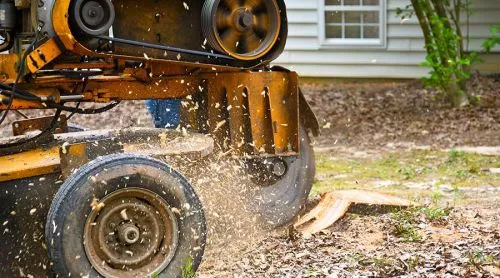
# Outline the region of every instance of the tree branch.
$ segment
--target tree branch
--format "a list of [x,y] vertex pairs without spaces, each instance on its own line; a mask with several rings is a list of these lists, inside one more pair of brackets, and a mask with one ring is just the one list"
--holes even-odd
[[423,8],[419,0],[411,0],[414,9],[420,25],[422,29],[424,37],[426,48],[428,53],[431,53],[435,50],[432,46],[432,35],[431,31],[430,24],[424,13]]
[[444,5],[445,3],[445,1],[441,0],[431,0],[437,14],[443,21],[445,28],[450,28],[451,30],[451,24],[449,20],[448,14]]

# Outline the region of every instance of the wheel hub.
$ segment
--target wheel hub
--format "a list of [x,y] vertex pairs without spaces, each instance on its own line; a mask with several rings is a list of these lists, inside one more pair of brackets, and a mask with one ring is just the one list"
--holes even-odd
[[72,29],[77,31],[78,33],[90,36],[102,35],[108,31],[114,22],[115,16],[114,6],[110,0],[75,0],[71,6],[71,12],[70,21]]
[[92,211],[86,222],[84,244],[86,252],[94,268],[105,277],[117,277],[142,275],[156,269],[159,272],[167,266],[176,250],[178,239],[178,231],[175,217],[164,200],[145,189],[134,188],[115,191],[101,200],[104,205],[103,209],[99,212]]
[[241,32],[245,32],[249,30],[253,25],[253,17],[252,13],[245,8],[240,8],[242,9],[238,9],[235,13],[234,19],[235,23],[234,24],[239,31]]
[[125,224],[122,224],[118,229],[118,237],[120,240],[122,242],[130,245],[135,243],[139,241],[140,237],[140,231],[138,227],[133,224],[129,223]]
[[82,21],[88,26],[94,27],[99,26],[103,20],[105,16],[105,11],[102,5],[94,1],[90,1],[86,3],[85,3],[82,8]]
[[273,174],[277,176],[278,177],[282,177],[286,174],[287,170],[287,166],[285,162],[282,160],[276,160],[272,165],[273,168],[272,169]]
[[250,161],[248,165],[252,180],[257,184],[264,187],[273,185],[281,180],[286,177],[289,170],[290,165],[293,163],[294,159],[288,158],[268,158],[264,160],[256,160]]

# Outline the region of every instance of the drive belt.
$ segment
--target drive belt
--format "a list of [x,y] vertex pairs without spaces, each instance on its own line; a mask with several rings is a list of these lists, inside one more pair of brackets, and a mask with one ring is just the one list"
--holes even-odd
[[116,43],[142,47],[153,49],[168,51],[198,56],[228,60],[235,60],[234,58],[227,55],[200,51],[186,49],[168,46],[166,45],[154,44],[124,39],[105,36],[96,36],[97,39],[110,41]]

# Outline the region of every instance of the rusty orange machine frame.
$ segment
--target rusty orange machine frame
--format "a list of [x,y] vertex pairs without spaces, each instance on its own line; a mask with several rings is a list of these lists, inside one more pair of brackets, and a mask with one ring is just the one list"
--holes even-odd
[[[269,68],[266,64],[257,66],[252,69],[243,69],[229,66],[156,59],[150,58],[146,54],[142,57],[97,53],[88,49],[73,36],[67,19],[70,0],[57,0],[55,4],[52,17],[56,37],[47,39],[26,55],[24,78],[17,84],[17,88],[60,104],[68,102],[92,102],[107,103],[111,101],[184,98],[182,123],[191,130],[212,134],[218,147],[233,155],[250,157],[261,156],[293,156],[299,152],[299,127],[301,123],[307,129],[317,134],[318,124],[314,115],[299,90],[298,77],[296,73],[280,68]],[[5,181],[35,176],[60,171],[61,146],[40,147],[40,141],[24,147],[0,150],[0,165],[10,165],[0,169],[0,181]],[[15,84],[17,73],[16,69],[22,58],[15,54],[0,54],[0,82],[7,84]],[[0,95],[0,110],[11,109],[46,109],[43,103],[14,98],[9,106],[8,97]],[[81,78],[70,78],[57,74],[57,70],[82,70],[90,72],[98,68],[102,73]],[[67,62],[58,60],[64,53],[71,53],[80,57],[89,56],[101,58],[96,62]],[[130,65],[130,60],[140,62],[139,67],[136,63]],[[54,74],[46,70],[49,65]]]
[[[123,277],[151,276],[182,277],[180,272],[190,262],[194,271],[202,261],[207,232],[203,206],[193,185],[184,175],[200,175],[201,166],[218,176],[218,171],[207,166],[212,160],[227,156],[238,159],[239,170],[235,174],[249,174],[237,182],[243,189],[237,191],[248,201],[249,215],[258,217],[261,224],[269,228],[284,225],[293,220],[304,206],[314,181],[315,167],[314,152],[308,132],[318,135],[319,124],[299,88],[299,79],[297,73],[269,64],[283,52],[287,34],[286,8],[284,0],[185,0],[59,0],[27,1],[1,0],[0,10],[8,16],[0,21],[0,35],[6,35],[4,43],[0,40],[0,51],[11,50],[10,54],[0,53],[0,125],[11,110],[40,109],[55,110],[54,116],[12,122],[13,137],[0,137],[0,184],[2,188],[0,211],[5,236],[0,242],[2,268],[0,275],[9,276],[25,273],[66,276],[77,273],[88,276]],[[112,109],[122,100],[182,99],[180,131],[157,128],[141,128],[78,130],[71,122],[73,114],[95,114]],[[104,23],[84,25],[97,19],[102,15]],[[248,197],[242,191],[247,183],[249,187]],[[80,103],[100,103],[90,108]],[[207,182],[207,190],[216,184]],[[217,185],[226,186],[217,179]],[[234,198],[228,191],[227,198]]]

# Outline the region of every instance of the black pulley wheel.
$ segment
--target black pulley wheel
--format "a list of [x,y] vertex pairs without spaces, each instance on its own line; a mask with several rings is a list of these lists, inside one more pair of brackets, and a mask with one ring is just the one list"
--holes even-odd
[[296,157],[288,157],[269,159],[261,159],[250,163],[249,166],[251,178],[255,186],[251,198],[252,206],[259,216],[264,224],[271,227],[278,227],[289,223],[300,211],[305,205],[314,181],[315,169],[315,160],[313,148],[309,137],[304,128],[300,125],[300,154]]
[[110,0],[76,0],[72,3],[71,10],[71,16],[70,20],[72,28],[78,32],[90,36],[96,36],[105,34],[111,27],[115,18],[115,12],[113,4]]
[[182,269],[190,268],[196,270],[202,259],[206,238],[206,224],[201,204],[194,190],[184,177],[165,163],[148,157],[125,154],[118,154],[100,158],[89,163],[82,167],[66,180],[55,196],[48,214],[45,230],[48,249],[54,272],[61,277],[77,276],[92,277],[182,277]]

